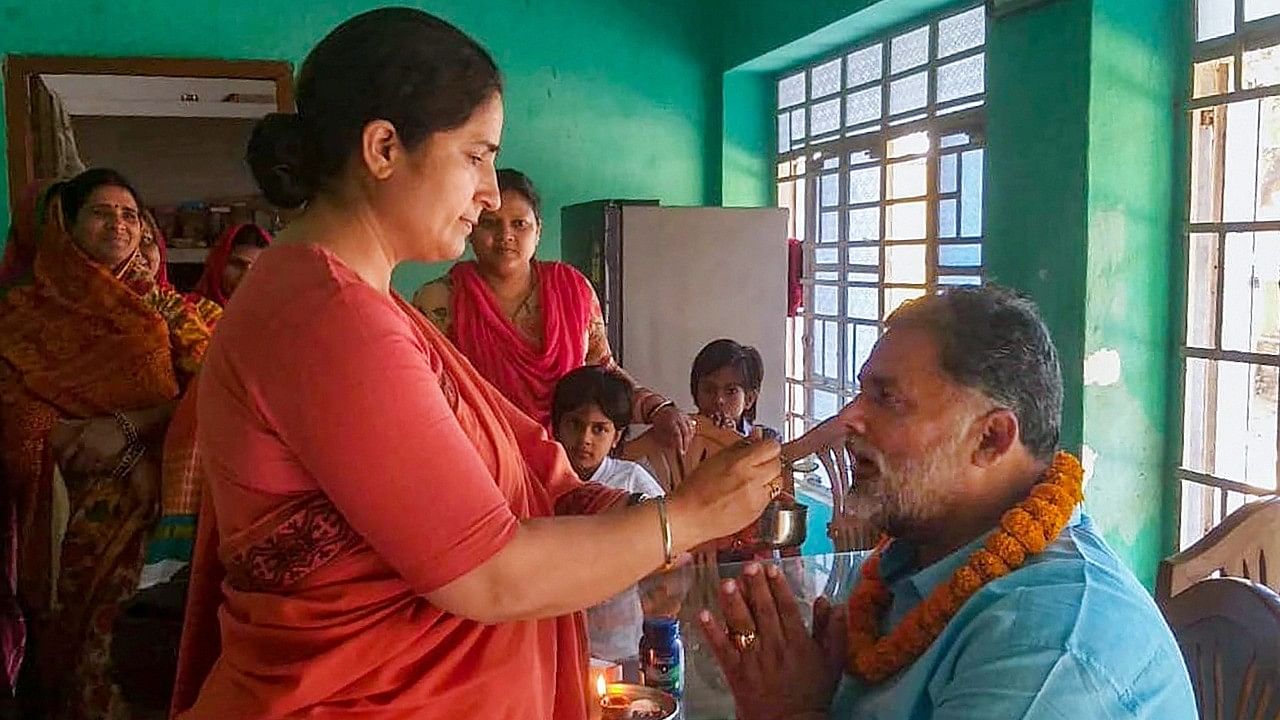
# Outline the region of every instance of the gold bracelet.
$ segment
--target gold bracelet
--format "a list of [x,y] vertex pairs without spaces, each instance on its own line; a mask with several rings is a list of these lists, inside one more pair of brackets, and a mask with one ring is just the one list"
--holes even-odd
[[667,503],[665,496],[657,496],[653,500],[657,506],[662,536],[664,559],[664,567],[668,567],[672,565],[674,561],[674,553],[672,533],[669,519]]
[[658,413],[670,407],[675,407],[674,401],[666,400],[645,414],[645,424],[652,424],[653,417]]

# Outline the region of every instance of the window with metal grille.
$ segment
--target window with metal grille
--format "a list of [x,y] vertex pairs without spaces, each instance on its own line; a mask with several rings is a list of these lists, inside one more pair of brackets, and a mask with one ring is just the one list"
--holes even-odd
[[1181,483],[1181,545],[1192,544],[1245,502],[1276,492],[1280,358],[1280,0],[1196,0],[1190,117],[1190,187],[1186,228],[1187,268],[1187,312],[1182,354],[1184,359],[1182,456],[1176,473]]
[[982,6],[940,15],[911,29],[866,42],[784,75],[777,81],[777,204],[791,210],[791,236],[803,242],[804,296],[802,311],[787,320],[786,389],[786,435],[791,439],[837,412],[857,392],[857,376],[881,331],[883,320],[901,303],[946,285],[982,283],[985,52],[986,15]]

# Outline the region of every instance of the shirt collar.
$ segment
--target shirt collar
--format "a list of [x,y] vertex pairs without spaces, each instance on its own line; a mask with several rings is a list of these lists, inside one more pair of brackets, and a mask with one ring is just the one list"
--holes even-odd
[[[947,581],[968,560],[969,556],[983,545],[992,531],[988,532],[929,566],[921,569],[916,568],[916,546],[908,540],[895,539],[884,549],[881,561],[881,575],[893,594],[898,597],[902,591],[910,591],[920,599],[927,597],[937,586]],[[1085,518],[1082,506],[1076,506],[1064,529],[1073,527],[1083,522]]]

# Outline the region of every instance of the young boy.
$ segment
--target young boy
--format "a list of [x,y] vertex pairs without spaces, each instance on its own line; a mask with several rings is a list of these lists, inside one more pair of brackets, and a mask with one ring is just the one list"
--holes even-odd
[[[631,416],[632,395],[630,385],[617,375],[599,366],[586,366],[571,372],[561,379],[553,393],[552,424],[556,439],[564,446],[574,470],[584,482],[594,482],[650,497],[664,495],[662,487],[641,465],[611,456],[624,439]],[[643,614],[637,589],[633,587],[588,611],[588,631],[592,656],[634,666],[641,634]]]
[[612,457],[613,452],[623,443],[630,422],[632,393],[630,386],[624,379],[600,366],[586,366],[571,372],[562,378],[553,393],[552,422],[556,440],[564,446],[574,470],[584,482],[595,482],[651,497],[663,495],[662,487],[640,464]]

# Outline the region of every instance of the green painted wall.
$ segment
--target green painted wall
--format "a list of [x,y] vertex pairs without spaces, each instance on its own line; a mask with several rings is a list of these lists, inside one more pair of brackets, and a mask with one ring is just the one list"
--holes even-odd
[[1083,300],[1086,247],[1086,162],[1088,105],[1089,3],[1085,0],[1065,0],[991,22],[988,38],[988,138],[986,177],[987,262],[990,279],[1025,292],[1036,299],[1058,347],[1065,385],[1062,438],[1064,446],[1078,451],[1082,435]]
[[[415,3],[460,25],[491,49],[507,77],[506,124],[501,163],[526,169],[539,184],[547,207],[542,256],[559,257],[559,206],[610,196],[658,198],[667,204],[703,204],[718,194],[719,179],[706,171],[718,165],[719,81],[712,68],[717,45],[707,42],[706,8],[698,3],[663,0],[640,3],[581,0],[517,0],[484,3],[467,0],[440,0]],[[226,2],[194,0],[181,6],[158,0],[60,0],[55,3],[0,0],[0,53],[282,59],[299,64],[308,49],[343,18],[383,4],[365,0]],[[397,288],[410,292],[440,268],[406,267],[396,277]],[[7,171],[0,174],[0,197],[7,197]],[[7,214],[0,212],[0,225],[7,226]]]
[[1120,374],[1095,381],[1087,371],[1084,393],[1084,440],[1086,457],[1094,457],[1094,479],[1088,487],[1090,512],[1107,531],[1108,542],[1130,561],[1146,584],[1153,584],[1156,563],[1168,550],[1176,515],[1167,511],[1166,497],[1176,494],[1166,454],[1170,423],[1168,359],[1174,348],[1170,312],[1172,279],[1181,269],[1173,263],[1180,241],[1174,213],[1183,157],[1177,153],[1175,111],[1180,99],[1184,42],[1181,10],[1166,0],[1093,0],[1088,166],[1088,250],[1085,304],[1085,346],[1086,358],[1119,357]]

